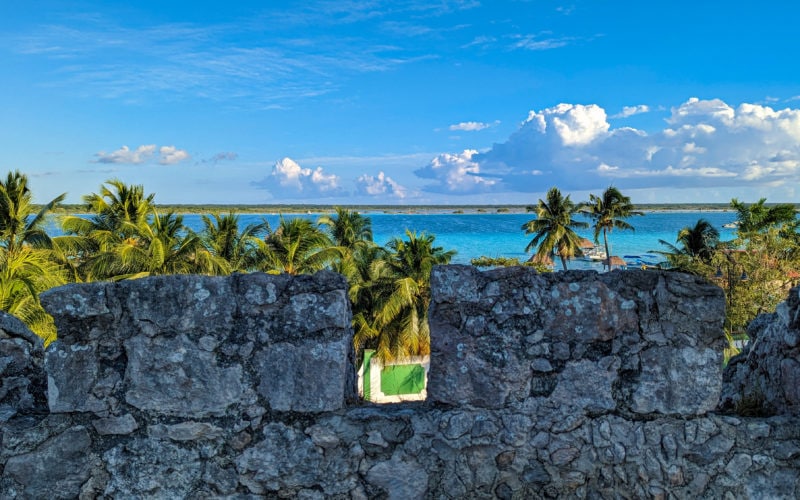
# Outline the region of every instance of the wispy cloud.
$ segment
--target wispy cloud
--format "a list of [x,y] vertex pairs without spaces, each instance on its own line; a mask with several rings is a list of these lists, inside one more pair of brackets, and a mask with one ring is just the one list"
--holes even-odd
[[[404,46],[402,37],[384,38],[373,29],[360,31],[351,36],[322,35],[306,38],[287,27],[286,21],[266,26],[257,22],[200,26],[188,24],[163,24],[133,29],[119,21],[98,16],[82,19],[66,18],[63,23],[38,26],[34,32],[0,35],[0,41],[20,55],[47,60],[51,71],[43,85],[67,88],[86,96],[123,99],[133,102],[155,95],[171,100],[198,97],[216,100],[241,101],[266,107],[290,104],[293,100],[319,96],[337,90],[343,80],[367,72],[384,71],[405,63],[431,57],[410,45]],[[351,19],[338,19],[340,23],[364,21],[372,16],[366,4]],[[336,13],[346,11],[338,2],[321,2],[321,8]],[[375,15],[386,15],[374,5]]]
[[519,49],[523,49],[533,51],[541,51],[559,48],[569,45],[577,39],[573,37],[553,37],[551,33],[547,32],[534,35],[517,35],[513,37],[516,41],[512,44],[512,48]]
[[203,159],[198,161],[197,164],[209,164],[216,165],[221,162],[228,161],[233,161],[238,158],[238,154],[234,152],[221,152],[214,155],[209,158]]
[[156,150],[156,145],[143,145],[132,151],[128,146],[124,145],[119,149],[108,153],[101,151],[95,154],[97,163],[118,164],[140,164],[147,161],[152,157]]
[[189,152],[179,149],[174,146],[163,146],[159,148],[155,145],[142,145],[133,150],[125,145],[115,151],[109,152],[102,151],[95,154],[95,162],[107,164],[141,164],[149,162],[154,156],[157,150],[159,154],[158,163],[162,165],[174,165],[190,158]]
[[471,121],[467,122],[461,122],[457,124],[450,125],[448,128],[451,131],[478,131],[492,127],[493,125],[497,125],[499,122],[494,122],[494,124],[480,122]]
[[624,106],[621,112],[611,116],[611,118],[625,118],[639,114],[650,112],[650,107],[646,105],[637,105],[633,106]]

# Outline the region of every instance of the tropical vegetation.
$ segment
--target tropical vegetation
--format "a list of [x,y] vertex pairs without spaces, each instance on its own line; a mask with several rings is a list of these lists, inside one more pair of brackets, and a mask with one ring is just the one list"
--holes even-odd
[[[317,217],[282,216],[274,229],[265,220],[243,227],[236,212],[204,214],[202,228],[196,232],[185,226],[182,215],[159,207],[143,187],[109,179],[97,192],[84,196],[80,210],[58,217],[62,235],[51,238],[46,230],[65,195],[35,207],[26,175],[11,171],[0,183],[0,308],[18,317],[49,343],[57,334],[52,320],[39,303],[40,292],[70,282],[135,279],[151,275],[186,274],[226,275],[234,272],[311,273],[326,268],[341,273],[348,281],[357,351],[372,347],[385,359],[425,354],[431,349],[427,313],[430,302],[430,275],[433,265],[449,263],[455,252],[437,246],[434,235],[409,231],[382,247],[374,242],[370,219],[351,209],[340,208]],[[723,288],[728,306],[725,328],[732,341],[746,338],[745,327],[758,313],[772,311],[800,277],[800,234],[794,206],[786,204],[767,204],[765,198],[749,205],[734,198],[729,205],[737,215],[736,239],[722,242],[718,230],[702,219],[678,232],[675,242],[662,241],[665,268],[704,276]],[[563,268],[582,251],[576,230],[589,226],[597,245],[601,238],[609,258],[612,230],[634,230],[627,219],[642,213],[613,185],[598,196],[592,194],[586,202],[575,203],[554,187],[530,209],[537,217],[521,226],[531,239],[525,251],[534,253],[526,264],[545,272],[547,260],[558,256]],[[516,258],[473,259],[475,266],[490,267],[521,264]]]
[[658,252],[665,256],[668,268],[705,277],[719,285],[725,293],[726,309],[725,330],[730,342],[726,355],[734,355],[738,350],[736,346],[747,340],[746,327],[759,313],[772,312],[786,296],[788,291],[800,278],[800,237],[796,212],[794,206],[789,204],[779,204],[767,206],[763,198],[752,204],[746,204],[734,198],[730,205],[737,215],[736,226],[736,237],[730,241],[720,241],[719,232],[702,218],[692,227],[685,227],[678,232],[675,244],[660,241],[668,250]]
[[162,211],[141,185],[129,185],[115,178],[104,183],[97,192],[84,196],[78,211],[58,217],[62,234],[51,239],[45,230],[45,222],[65,196],[59,196],[35,211],[26,175],[14,171],[0,182],[0,308],[20,318],[49,344],[57,335],[52,319],[39,304],[38,295],[49,288],[71,282],[114,281],[168,274],[225,275],[236,272],[260,272],[295,274],[312,273],[326,268],[342,273],[348,280],[353,306],[356,348],[375,348],[380,358],[389,359],[429,353],[431,343],[426,312],[430,302],[430,274],[433,265],[448,263],[455,252],[435,245],[435,236],[407,230],[405,238],[393,238],[384,248],[373,243],[370,219],[352,210],[337,207],[332,214],[322,214],[314,221],[302,216],[282,216],[274,229],[266,221],[241,227],[239,216],[232,212],[203,214],[201,231],[196,232],[184,225],[183,216],[171,210]]

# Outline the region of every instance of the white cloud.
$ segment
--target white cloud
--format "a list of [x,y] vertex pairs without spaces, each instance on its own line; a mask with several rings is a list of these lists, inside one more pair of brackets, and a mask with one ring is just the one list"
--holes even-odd
[[334,174],[326,174],[321,166],[314,169],[304,168],[290,158],[286,157],[276,163],[273,167],[270,177],[266,180],[254,183],[258,187],[270,188],[274,186],[276,181],[279,186],[296,194],[330,196],[342,194],[340,186],[340,178]]
[[479,131],[490,127],[493,125],[488,123],[469,121],[471,122],[462,122],[449,126],[449,131]]
[[227,161],[233,161],[238,158],[238,154],[234,152],[221,152],[216,154],[209,158],[201,160],[196,163],[201,164],[211,164],[215,165],[220,162]]
[[360,176],[357,180],[357,190],[358,194],[364,194],[372,196],[377,196],[386,195],[401,199],[405,198],[407,194],[407,189],[396,182],[391,178],[385,175],[384,171],[380,171],[377,176],[365,174]]
[[481,175],[479,165],[472,158],[479,153],[475,150],[466,150],[459,154],[442,154],[437,156],[425,167],[414,171],[421,178],[434,179],[436,182],[428,187],[430,191],[465,194],[488,191],[496,184],[496,180]]
[[159,149],[160,157],[159,163],[163,165],[173,165],[189,159],[190,155],[187,151],[179,149],[174,146],[163,146]]
[[516,36],[517,40],[513,45],[513,48],[537,51],[549,50],[563,47],[574,41],[575,39],[571,37],[546,37],[549,33],[544,33],[537,35],[522,35]]
[[528,117],[508,139],[481,153],[469,150],[457,155],[439,155],[426,167],[415,172],[420,177],[438,180],[427,190],[436,192],[471,193],[485,191],[508,192],[543,192],[555,184],[563,190],[601,190],[611,182],[621,188],[717,188],[789,186],[800,182],[800,109],[777,110],[765,105],[746,103],[733,106],[719,99],[703,100],[692,98],[672,109],[665,128],[648,132],[628,127],[610,128],[604,109],[596,105],[561,104],[539,111],[531,111]]
[[611,118],[625,118],[636,115],[650,112],[649,106],[645,105],[638,105],[634,106],[624,106],[621,112],[611,116]]
[[95,154],[97,164],[98,163],[129,164],[140,164],[147,161],[153,155],[156,150],[156,145],[144,145],[140,146],[135,150],[130,150],[127,146],[123,145],[120,149],[109,153],[102,151]]
[[575,146],[586,145],[606,133],[610,126],[606,119],[606,114],[604,109],[594,104],[588,106],[567,104],[562,103],[554,107],[546,109],[540,112],[531,111],[525,123],[533,123],[536,129],[542,132],[547,132],[548,127],[554,130],[564,146]]

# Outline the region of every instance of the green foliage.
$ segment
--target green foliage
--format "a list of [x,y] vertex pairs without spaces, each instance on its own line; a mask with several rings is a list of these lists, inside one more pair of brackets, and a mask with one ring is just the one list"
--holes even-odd
[[492,258],[485,256],[479,256],[481,257],[471,259],[470,264],[476,267],[508,267],[517,266],[534,267],[539,273],[548,272],[552,272],[552,269],[548,266],[538,263],[530,261],[522,262],[517,258],[501,257]]
[[374,252],[374,259],[368,265],[368,279],[351,289],[351,298],[354,302],[355,345],[357,350],[367,347],[374,347],[378,356],[385,360],[428,354],[430,350],[430,334],[427,317],[430,300],[430,273],[434,265],[449,263],[455,252],[434,246],[435,236],[406,231],[406,239],[393,238],[383,252]]
[[281,216],[279,226],[267,235],[264,240],[258,242],[256,262],[256,269],[262,271],[275,271],[283,273],[294,274],[312,273],[323,269],[341,255],[339,249],[333,245],[329,237],[308,219],[297,217],[288,219]]
[[737,226],[740,237],[745,238],[750,234],[762,232],[770,228],[786,224],[791,224],[796,222],[796,211],[794,205],[790,204],[779,204],[772,206],[766,206],[766,198],[762,198],[755,203],[749,205],[733,198],[730,203],[732,208],[737,212]]

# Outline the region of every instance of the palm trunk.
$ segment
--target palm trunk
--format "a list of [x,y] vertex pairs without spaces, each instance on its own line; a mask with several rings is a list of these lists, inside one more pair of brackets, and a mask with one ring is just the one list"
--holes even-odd
[[610,271],[611,270],[610,265],[610,260],[611,256],[609,248],[608,240],[607,235],[607,230],[604,228],[603,230],[604,242],[606,254],[606,266],[608,271]]

